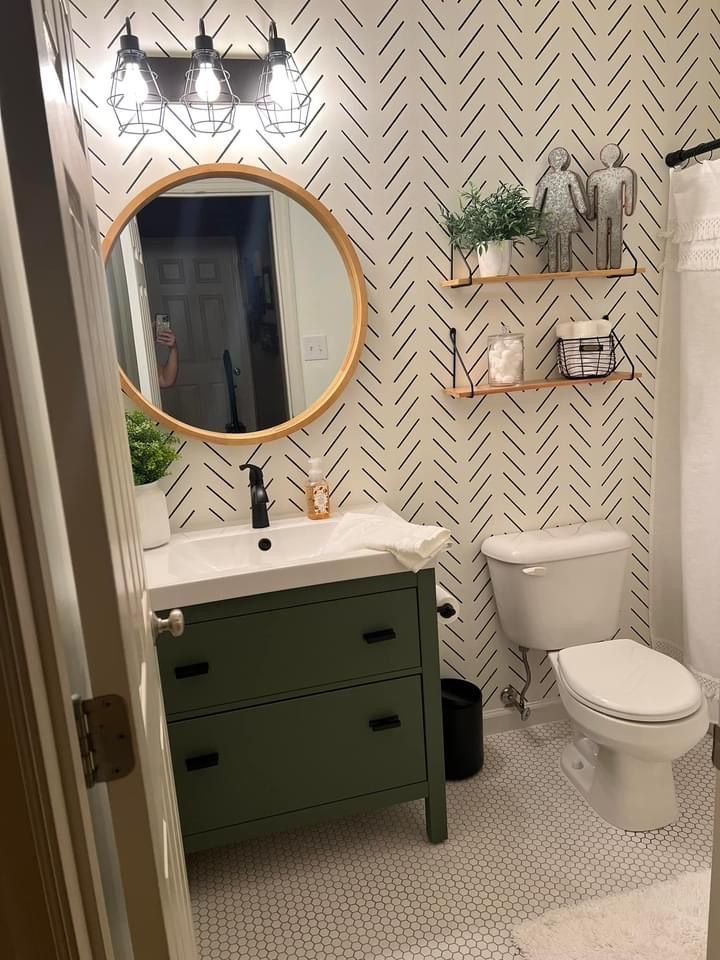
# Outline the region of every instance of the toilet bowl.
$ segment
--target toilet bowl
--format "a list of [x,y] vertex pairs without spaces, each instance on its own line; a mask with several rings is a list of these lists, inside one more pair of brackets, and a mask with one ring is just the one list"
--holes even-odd
[[696,745],[707,731],[709,720],[705,698],[697,681],[683,665],[632,640],[618,639],[596,644],[582,645],[549,654],[562,702],[575,730],[575,739],[562,750],[561,765],[565,774],[600,816],[612,824],[628,831],[655,830],[673,823],[679,816],[671,763]]
[[603,520],[561,527],[490,537],[481,545],[488,564],[502,632],[506,640],[522,648],[548,652],[561,698],[574,729],[574,740],[563,749],[560,763],[568,778],[602,818],[623,829],[633,831],[654,830],[672,823],[679,816],[671,763],[692,748],[706,733],[709,721],[707,705],[699,683],[683,665],[637,641],[617,638],[631,542],[627,533]]

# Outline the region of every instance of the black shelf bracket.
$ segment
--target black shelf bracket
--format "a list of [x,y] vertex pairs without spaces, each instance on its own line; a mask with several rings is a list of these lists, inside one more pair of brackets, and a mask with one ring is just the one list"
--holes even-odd
[[[621,340],[616,331],[617,324],[613,324],[611,332],[616,344],[630,365],[632,378],[634,379],[636,370],[634,362],[623,343],[624,337]],[[611,309],[601,318],[611,323],[610,316]],[[614,369],[617,370],[617,363]]]
[[633,270],[632,274],[616,274],[610,273],[607,277],[611,279],[616,278],[622,279],[624,278],[636,276],[638,271],[638,261],[632,249],[623,238],[623,250],[626,250],[629,254],[633,262]]
[[455,247],[450,242],[450,255],[449,259],[450,263],[450,276],[446,279],[451,280],[455,280],[454,269],[455,251],[457,250],[462,258],[467,270],[467,277],[466,281],[463,285],[470,285],[475,271],[472,269],[468,260],[463,250]]
[[456,328],[452,327],[449,332],[453,352],[452,369],[452,384],[453,388],[457,387],[456,376],[457,378],[457,364],[459,362],[467,378],[470,388],[470,396],[472,399],[475,395],[475,386],[462,356],[457,345],[457,332]]

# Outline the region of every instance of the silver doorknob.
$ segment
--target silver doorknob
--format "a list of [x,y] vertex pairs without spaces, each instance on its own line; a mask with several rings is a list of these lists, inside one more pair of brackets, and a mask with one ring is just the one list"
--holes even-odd
[[164,633],[169,633],[174,637],[180,637],[184,632],[185,623],[183,612],[178,609],[173,609],[169,613],[166,619],[158,617],[153,611],[151,614],[151,627],[154,638],[157,640],[160,635]]

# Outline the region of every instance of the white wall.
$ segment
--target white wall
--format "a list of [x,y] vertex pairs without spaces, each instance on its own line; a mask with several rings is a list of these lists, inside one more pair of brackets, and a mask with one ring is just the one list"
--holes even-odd
[[352,296],[346,270],[336,247],[320,223],[298,203],[289,202],[290,238],[294,268],[294,287],[299,339],[302,346],[302,337],[319,334],[324,335],[327,341],[328,355],[326,360],[303,360],[302,367],[305,395],[308,403],[318,399],[327,388],[341,366],[349,345],[352,329]]
[[[489,534],[602,517],[623,525],[633,536],[632,572],[623,621],[626,635],[648,638],[648,536],[654,376],[667,186],[666,150],[717,134],[719,20],[710,0],[637,0],[466,2],[369,0],[361,5],[335,0],[274,0],[269,8],[313,89],[313,123],[301,138],[264,135],[249,107],[239,111],[240,131],[212,138],[193,135],[171,114],[167,133],[143,139],[119,138],[106,100],[115,50],[114,39],[129,12],[146,51],[177,51],[174,33],[188,46],[204,4],[194,0],[139,5],[83,0],[72,11],[101,228],[105,230],[131,195],[163,175],[197,162],[238,161],[272,169],[301,183],[334,211],[358,249],[368,284],[370,310],[367,342],[357,376],[340,401],[307,430],[257,451],[187,442],[168,497],[176,528],[247,520],[247,493],[238,466],[250,452],[264,464],[277,514],[302,510],[305,454],[325,454],[336,504],[382,498],[409,519],[448,525],[453,546],[437,567],[440,581],[463,601],[462,621],[441,630],[443,670],[478,681],[491,708],[504,684],[516,678],[517,658],[502,645],[480,543]],[[625,233],[648,273],[625,281],[566,281],[448,291],[436,285],[449,266],[436,212],[469,180],[492,187],[500,180],[532,186],[543,173],[549,147],[564,144],[573,154],[573,169],[588,174],[607,141],[620,142],[639,176],[640,204]],[[448,329],[455,326],[475,378],[484,373],[486,338],[504,323],[526,334],[528,373],[549,371],[552,330],[558,318],[598,316],[610,309],[644,378],[639,382],[454,402],[443,394],[451,368]],[[254,24],[265,26],[263,15],[221,0],[205,18],[219,49],[239,54],[262,43]],[[536,662],[535,699],[555,696],[548,662]],[[592,238],[588,231],[575,245],[580,263],[592,266]],[[541,263],[527,245],[514,262],[524,272]]]

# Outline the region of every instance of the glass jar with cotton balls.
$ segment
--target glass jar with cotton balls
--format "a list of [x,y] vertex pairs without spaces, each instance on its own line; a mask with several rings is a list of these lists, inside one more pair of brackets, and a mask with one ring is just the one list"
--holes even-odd
[[503,323],[503,333],[495,335],[488,336],[488,384],[495,386],[509,386],[522,383],[524,379],[524,334],[511,333]]

